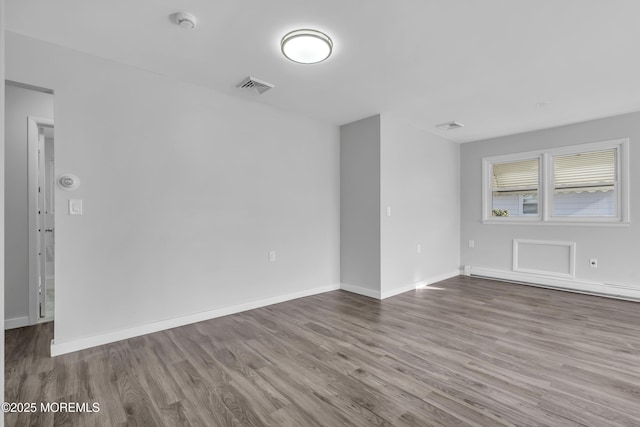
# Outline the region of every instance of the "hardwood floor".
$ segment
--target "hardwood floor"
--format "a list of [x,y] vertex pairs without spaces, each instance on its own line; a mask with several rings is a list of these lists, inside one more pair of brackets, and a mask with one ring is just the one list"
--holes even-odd
[[5,415],[6,426],[331,426],[598,426],[640,426],[640,304],[459,276],[427,288],[379,301],[338,290],[53,358],[47,358],[52,324],[6,331],[6,402],[99,402],[99,413],[26,413]]

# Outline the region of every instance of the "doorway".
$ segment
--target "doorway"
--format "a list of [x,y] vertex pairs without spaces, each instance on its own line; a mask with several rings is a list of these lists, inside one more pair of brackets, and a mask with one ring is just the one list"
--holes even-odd
[[29,116],[28,121],[29,190],[31,194],[29,202],[30,221],[30,273],[32,277],[30,291],[30,324],[54,320],[55,304],[55,195],[54,180],[55,166],[54,159],[55,141],[53,120]]
[[54,178],[55,174],[54,95],[52,90],[13,81],[5,81],[5,88],[5,251],[5,330],[54,320],[55,282],[55,221]]

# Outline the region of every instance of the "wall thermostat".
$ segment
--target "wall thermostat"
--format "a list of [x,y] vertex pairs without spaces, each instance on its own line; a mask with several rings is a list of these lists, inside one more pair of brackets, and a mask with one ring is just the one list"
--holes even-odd
[[71,174],[64,174],[59,176],[57,180],[58,186],[62,189],[67,191],[71,191],[75,190],[80,186],[80,182],[79,178],[75,175]]

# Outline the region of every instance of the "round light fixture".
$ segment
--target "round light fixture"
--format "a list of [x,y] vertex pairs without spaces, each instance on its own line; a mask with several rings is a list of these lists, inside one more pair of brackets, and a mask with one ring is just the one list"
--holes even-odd
[[308,29],[302,29],[290,32],[283,37],[281,43],[281,50],[285,57],[295,62],[305,64],[312,64],[324,61],[331,55],[333,47],[333,43],[330,37],[320,31]]

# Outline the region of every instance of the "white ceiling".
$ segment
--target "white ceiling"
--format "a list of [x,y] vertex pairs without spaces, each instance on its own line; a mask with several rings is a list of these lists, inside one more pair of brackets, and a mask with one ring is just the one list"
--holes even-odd
[[[270,105],[340,125],[381,112],[404,117],[419,126],[453,141],[463,142],[571,123],[640,110],[640,0],[627,0],[215,0],[6,0],[6,25],[9,30]],[[287,61],[279,51],[279,41],[284,34],[297,28],[316,28],[332,36],[335,45],[333,57],[323,63],[307,66]],[[277,87],[261,96],[234,87],[247,74],[272,83]],[[169,15],[180,10],[196,15],[199,26],[192,32],[170,23]],[[452,131],[436,130],[434,125],[451,120],[462,122],[466,127]],[[552,102],[542,108],[535,105],[540,102]]]

